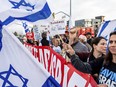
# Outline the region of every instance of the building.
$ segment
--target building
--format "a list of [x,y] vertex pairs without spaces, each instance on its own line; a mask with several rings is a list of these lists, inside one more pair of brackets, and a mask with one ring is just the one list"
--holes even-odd
[[75,26],[80,27],[88,27],[92,26],[91,19],[81,19],[83,20],[79,20],[75,21]]
[[101,24],[104,20],[104,17],[106,16],[99,16],[95,17],[95,19],[84,19],[75,21],[75,26],[78,27],[93,27],[96,35],[96,33],[97,33],[99,28]]
[[104,21],[105,16],[96,16],[95,19],[100,19],[101,22],[105,22]]

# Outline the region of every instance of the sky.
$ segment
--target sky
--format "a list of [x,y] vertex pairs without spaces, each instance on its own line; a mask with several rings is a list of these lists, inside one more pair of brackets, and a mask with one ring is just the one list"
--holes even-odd
[[[105,20],[112,20],[116,19],[116,0],[71,0],[71,4],[72,2],[71,7],[72,19],[73,23],[75,20],[86,19],[93,19],[97,16],[105,16]],[[70,15],[70,0],[47,0],[47,1],[52,12],[56,13],[60,11],[62,11],[69,15]],[[58,14],[57,15],[58,19],[60,16],[60,18],[65,14],[60,13]]]

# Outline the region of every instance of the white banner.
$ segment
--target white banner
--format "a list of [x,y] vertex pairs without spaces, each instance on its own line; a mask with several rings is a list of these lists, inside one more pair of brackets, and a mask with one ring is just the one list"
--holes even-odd
[[51,22],[50,26],[51,24],[51,29],[50,34],[53,36],[59,34],[65,34],[65,24],[64,20],[58,20]]

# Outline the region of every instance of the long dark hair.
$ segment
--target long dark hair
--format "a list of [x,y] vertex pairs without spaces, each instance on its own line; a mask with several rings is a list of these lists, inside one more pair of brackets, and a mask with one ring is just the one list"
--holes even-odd
[[91,41],[92,50],[90,54],[90,59],[93,54],[94,50],[93,44],[98,45],[98,44],[101,40],[102,39],[106,40],[104,37],[100,36],[101,37],[97,37],[93,38],[92,43]]
[[[109,50],[108,48],[108,52],[106,56],[105,57],[104,61],[104,65],[107,65],[111,63],[113,58],[112,55],[112,54]],[[116,31],[110,33],[110,38],[112,35],[116,35]]]

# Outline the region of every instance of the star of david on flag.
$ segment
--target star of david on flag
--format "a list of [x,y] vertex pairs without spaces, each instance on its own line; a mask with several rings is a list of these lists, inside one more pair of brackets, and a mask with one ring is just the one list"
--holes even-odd
[[[6,87],[7,85],[11,87],[15,87],[17,86],[13,84],[16,84],[12,82],[13,81],[9,79],[11,75],[15,77],[14,78],[16,77],[17,78],[17,76],[22,83],[22,87],[27,87],[27,85],[28,79],[27,79],[23,77],[14,69],[12,65],[11,64],[8,71],[6,71],[0,72],[0,78],[2,82],[3,80],[3,83],[1,87]],[[17,79],[15,80],[19,81]],[[4,75],[5,75],[5,76],[4,77]]]
[[29,28],[26,22],[22,22],[22,26],[24,27],[25,33],[26,33],[30,32]]
[[[16,9],[20,9],[21,6],[25,7],[29,7],[25,10],[30,11],[34,10],[35,5],[30,5],[32,4],[28,3],[24,0],[22,0],[18,2],[10,0],[8,0],[12,3],[13,7],[12,8]],[[29,8],[30,8],[30,9],[29,10]]]

